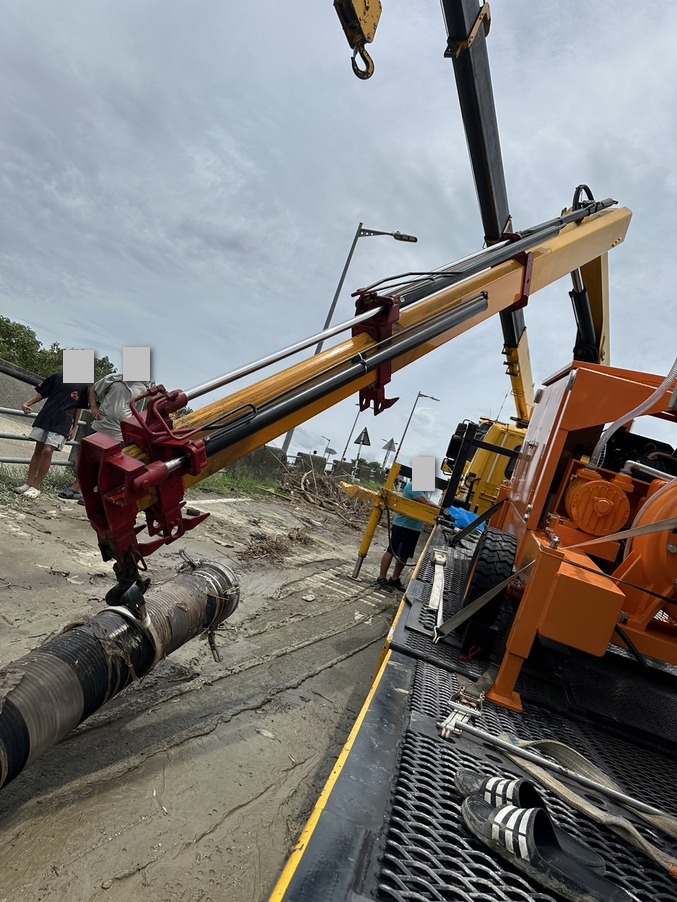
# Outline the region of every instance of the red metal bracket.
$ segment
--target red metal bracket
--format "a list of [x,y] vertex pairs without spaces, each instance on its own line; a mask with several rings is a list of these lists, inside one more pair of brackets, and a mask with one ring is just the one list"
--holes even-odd
[[[169,414],[187,405],[187,398],[182,391],[167,392],[163,386],[156,386],[131,402],[132,417],[121,422],[123,444],[98,432],[82,440],[78,466],[78,476],[88,517],[96,531],[104,560],[115,559],[120,570],[131,575],[144,568],[142,559],[163,545],[171,543],[204,520],[208,514],[185,518],[181,511],[185,504],[182,477],[186,474],[199,475],[206,466],[207,459],[204,441],[190,439],[198,430],[173,432]],[[154,487],[158,499],[144,510],[148,534],[160,537],[150,542],[138,542],[138,535],[145,527],[135,525],[140,503]],[[138,457],[123,453],[123,446],[135,444],[143,454]],[[150,398],[146,412],[142,413],[137,408],[138,402]],[[167,467],[167,462],[183,458],[180,466]]]
[[[379,343],[392,337],[393,325],[399,320],[400,310],[400,299],[398,295],[380,296],[374,291],[356,292],[356,315],[378,308],[385,308],[371,319],[352,328],[353,337],[365,333]],[[368,409],[372,403],[375,415],[392,406],[399,398],[385,398],[385,387],[392,379],[392,363],[387,361],[378,368],[376,382],[360,390],[359,395],[360,411]]]
[[[531,283],[533,264],[533,253],[522,251],[515,255],[514,259],[524,267],[522,286],[520,297],[509,307],[504,312],[512,312],[524,308],[528,304],[531,288]],[[507,232],[502,235],[500,240],[506,240],[513,242],[520,240],[523,236],[518,233]]]

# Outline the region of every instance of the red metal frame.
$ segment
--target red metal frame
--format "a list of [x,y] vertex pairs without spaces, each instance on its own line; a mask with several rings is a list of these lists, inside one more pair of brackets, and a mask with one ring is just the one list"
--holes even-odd
[[[353,337],[365,333],[379,343],[392,337],[394,323],[399,320],[400,312],[400,299],[398,295],[386,296],[380,296],[374,291],[358,293],[356,304],[356,314],[360,314],[376,308],[387,308],[366,322],[354,326],[352,330]],[[392,406],[399,398],[385,398],[385,386],[391,381],[392,371],[392,363],[388,362],[381,365],[378,369],[376,382],[360,390],[359,395],[360,411],[368,409],[372,403],[375,415]]]
[[[132,417],[121,422],[123,444],[98,432],[83,440],[78,463],[78,475],[88,517],[96,531],[104,560],[116,559],[118,576],[124,573],[128,582],[138,578],[138,569],[145,569],[143,559],[165,544],[171,543],[205,520],[208,513],[186,518],[181,512],[185,504],[183,478],[184,474],[199,475],[208,463],[204,442],[192,438],[198,430],[174,432],[169,414],[187,405],[186,395],[179,391],[168,392],[162,385],[154,387],[131,402]],[[156,496],[154,503],[144,510],[149,535],[159,537],[152,541],[138,542],[138,536],[145,526],[136,524],[139,504],[154,489]],[[136,445],[143,454],[144,459],[123,453],[123,446]],[[185,459],[180,467],[170,470],[166,463],[177,458]],[[145,399],[149,399],[146,411],[140,412],[137,405]]]

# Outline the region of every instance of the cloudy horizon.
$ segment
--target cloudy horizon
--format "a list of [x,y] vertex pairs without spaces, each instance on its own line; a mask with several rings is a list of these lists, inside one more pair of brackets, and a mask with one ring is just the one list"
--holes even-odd
[[[298,4],[294,15],[273,0],[231,9],[214,0],[195,5],[166,0],[51,3],[41,0],[6,3],[0,37],[2,180],[0,314],[29,325],[44,344],[93,348],[120,367],[122,346],[151,346],[154,378],[171,388],[189,388],[320,331],[359,221],[368,228],[417,234],[418,244],[404,244],[383,236],[359,239],[334,321],[351,317],[351,291],[394,273],[435,269],[481,248],[483,235],[450,61],[443,58],[445,31],[439,4],[387,0],[372,53],[377,73],[366,83],[353,77],[348,47],[331,2]],[[665,375],[675,358],[673,290],[676,255],[669,249],[677,188],[675,157],[677,115],[672,95],[677,66],[672,44],[677,27],[677,6],[662,7],[660,28],[647,29],[646,9],[627,1],[605,6],[575,0],[567,2],[494,4],[488,46],[514,228],[526,228],[561,213],[580,182],[634,211],[626,242],[611,252],[611,364]],[[401,458],[433,453],[439,459],[458,420],[515,415],[503,364],[500,323],[494,318],[395,375],[389,391],[401,400],[378,418],[362,414],[355,435],[366,426],[372,439],[371,459],[383,460],[385,441],[400,438],[418,391],[441,399],[419,403]],[[567,279],[531,298],[526,314],[535,384],[570,362],[575,332]],[[292,450],[323,451],[326,436],[340,457],[356,412],[353,398],[298,428]]]

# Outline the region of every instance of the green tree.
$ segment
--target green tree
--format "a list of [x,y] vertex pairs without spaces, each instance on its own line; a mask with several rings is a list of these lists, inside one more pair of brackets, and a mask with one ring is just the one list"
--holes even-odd
[[[63,347],[54,341],[48,348],[44,347],[33,330],[22,324],[13,321],[6,317],[0,316],[0,358],[6,361],[44,378],[62,370],[63,366]],[[115,367],[106,355],[95,359],[95,380],[114,372]]]
[[0,316],[0,359],[39,374],[36,368],[38,364],[41,345],[34,331],[24,325],[16,323],[5,317]]

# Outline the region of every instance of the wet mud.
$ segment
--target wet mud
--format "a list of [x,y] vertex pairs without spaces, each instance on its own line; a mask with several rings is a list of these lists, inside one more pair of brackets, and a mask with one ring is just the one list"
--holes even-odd
[[[221,661],[215,661],[205,640],[193,640],[104,707],[0,791],[0,902],[139,900],[154,902],[250,902],[267,899],[335,761],[369,689],[398,600],[375,589],[374,576],[382,541],[376,541],[359,582],[350,578],[364,523],[352,528],[341,519],[310,505],[195,496],[190,503],[213,514],[201,529],[152,557],[151,574],[156,585],[172,577],[188,557],[226,561],[240,577],[243,598],[238,610],[216,635]],[[35,502],[0,508],[0,665],[13,661],[67,625],[98,612],[112,576],[103,563],[82,507],[44,495]]]

